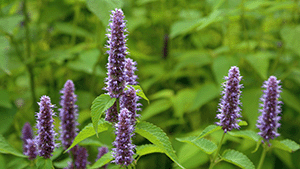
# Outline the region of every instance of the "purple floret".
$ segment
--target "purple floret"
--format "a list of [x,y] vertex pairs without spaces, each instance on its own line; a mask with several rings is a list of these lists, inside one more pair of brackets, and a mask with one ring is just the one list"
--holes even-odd
[[[106,147],[99,147],[98,149],[98,153],[96,161],[100,159],[104,154],[108,153],[108,148]],[[105,165],[100,168],[105,169],[106,169],[108,164]]]
[[131,124],[130,116],[130,112],[125,108],[122,108],[118,118],[119,122],[115,125],[116,129],[116,139],[113,144],[117,148],[113,148],[113,155],[115,159],[113,162],[119,165],[123,166],[127,166],[131,164],[133,160],[133,154],[134,154],[133,150],[135,147],[132,143],[131,138],[133,134],[134,127]]
[[135,72],[137,69],[136,67],[137,63],[132,60],[133,59],[127,58],[125,60],[125,80],[127,85],[136,85],[139,83],[136,81],[138,77],[137,76],[136,74],[135,76]]
[[88,160],[87,162],[88,155],[87,150],[83,147],[79,147],[77,153],[75,163],[76,169],[86,169],[86,167],[88,163]]
[[112,13],[109,25],[110,29],[108,29],[109,33],[107,34],[108,40],[108,44],[107,48],[110,49],[106,52],[109,54],[107,68],[108,70],[106,82],[106,90],[112,98],[119,98],[122,93],[125,86],[125,75],[124,71],[125,63],[125,58],[128,53],[127,54],[126,39],[127,35],[123,33],[127,32],[125,23],[123,11],[120,9],[115,9]]
[[260,104],[261,108],[259,111],[261,112],[261,116],[259,116],[257,122],[256,126],[260,129],[259,135],[264,139],[263,142],[266,141],[269,143],[269,140],[279,136],[280,135],[277,131],[277,130],[280,126],[279,120],[282,118],[278,116],[281,112],[281,107],[282,101],[279,101],[281,90],[281,86],[279,85],[280,81],[274,76],[270,76],[268,80],[269,81],[265,81],[262,87],[265,88],[264,93],[261,98],[262,104]]
[[61,136],[60,138],[62,142],[62,144],[65,150],[69,148],[77,134],[78,130],[77,128],[78,122],[77,124],[78,110],[78,106],[74,104],[77,100],[77,97],[74,92],[75,90],[74,84],[72,80],[68,80],[65,84],[63,89],[59,92],[62,93],[60,104],[62,108],[59,109],[60,113],[61,125]]
[[31,139],[27,139],[26,152],[23,154],[27,155],[30,160],[32,160],[36,158],[38,153],[37,150],[37,146],[35,142],[35,140]]
[[27,151],[27,146],[28,142],[27,144],[27,139],[33,139],[34,136],[33,131],[31,126],[28,122],[26,123],[25,123],[22,129],[22,133],[23,147],[23,152],[26,153]]
[[220,101],[218,110],[219,114],[217,114],[216,118],[220,119],[220,122],[215,123],[220,126],[221,126],[225,133],[235,128],[235,129],[239,129],[240,127],[238,124],[239,120],[240,122],[242,120],[237,119],[241,117],[240,113],[241,109],[239,106],[241,105],[240,98],[241,91],[240,90],[243,86],[244,85],[238,83],[240,82],[242,77],[239,72],[239,68],[235,66],[234,66],[229,70],[228,77],[225,77],[226,82],[223,85],[224,90],[222,92],[223,97],[222,97]]
[[40,110],[38,114],[37,112],[37,135],[36,139],[38,147],[38,151],[39,155],[45,158],[49,158],[51,157],[55,147],[55,143],[54,142],[56,134],[54,130],[52,129],[54,128],[53,121],[54,123],[53,116],[55,115],[52,109],[55,106],[51,104],[51,99],[47,96],[42,96],[40,102],[38,103],[40,107]]

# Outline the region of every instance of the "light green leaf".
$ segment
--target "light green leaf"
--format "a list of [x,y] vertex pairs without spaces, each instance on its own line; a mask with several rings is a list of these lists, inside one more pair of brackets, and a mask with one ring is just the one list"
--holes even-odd
[[285,45],[287,48],[292,50],[300,56],[300,43],[298,43],[298,41],[300,38],[300,26],[284,26],[280,32],[280,34],[284,41],[286,45]]
[[4,36],[0,36],[0,69],[1,69],[6,73],[10,75],[11,73],[8,68],[8,63],[9,55],[8,57],[7,52],[10,47],[10,43],[6,37]]
[[221,129],[222,129],[222,127],[215,125],[210,125],[206,127],[200,134],[197,138],[198,139],[205,137],[205,136],[210,134]]
[[197,93],[193,103],[189,111],[193,111],[198,109],[200,108],[207,103],[220,95],[220,89],[222,88],[218,88],[215,84],[209,83],[206,84],[199,89]]
[[141,120],[146,120],[152,117],[169,109],[172,105],[171,101],[170,100],[162,99],[164,100],[159,100],[155,101],[148,106],[142,113]]
[[238,166],[244,169],[255,169],[255,167],[253,163],[252,163],[248,157],[240,152],[233,150],[227,150],[223,152],[222,158],[223,160]]
[[46,159],[42,157],[38,157],[36,164],[37,168],[40,169],[54,169],[54,167],[53,167],[51,159]]
[[174,73],[178,73],[176,72],[179,71],[184,68],[188,68],[192,66],[195,67],[200,67],[211,63],[212,61],[211,56],[206,51],[200,50],[193,50],[195,51],[191,51],[185,52],[185,53],[181,55],[176,58],[178,63],[175,67],[174,69]]
[[300,149],[299,143],[298,145],[296,142],[295,142],[291,140],[287,139],[280,141],[275,140],[271,140],[270,142],[272,146],[273,147],[286,151],[290,152],[291,153],[297,151],[299,149]]
[[260,137],[256,132],[249,130],[243,130],[239,131],[232,131],[228,132],[229,135],[237,137],[240,137],[256,141],[256,142],[258,141]]
[[217,82],[220,86],[221,89],[221,84],[225,81],[224,78],[224,76],[227,76],[228,74],[229,69],[233,66],[237,66],[238,64],[238,59],[236,59],[236,57],[219,56],[218,58],[217,56],[213,62],[212,69],[213,71]]
[[300,112],[300,101],[298,97],[291,92],[285,89],[281,90],[283,91],[281,94],[282,99],[285,105],[286,105],[292,108],[298,112],[299,114]]
[[260,75],[262,79],[267,79],[267,73],[269,65],[269,59],[272,55],[271,53],[265,52],[260,52],[253,55],[248,55],[246,58],[247,60],[256,72]]
[[241,121],[237,124],[240,126],[247,126],[249,124],[245,121]]
[[168,137],[167,137],[166,133],[163,132],[163,130],[156,126],[150,123],[146,122],[141,122],[136,125],[136,127],[135,132],[147,139],[151,142],[157,146],[172,160],[179,166],[182,168],[185,168],[179,164],[177,157],[173,149]]
[[8,91],[6,90],[0,89],[0,106],[7,108],[12,108],[12,105],[9,98],[10,98],[9,95]]
[[54,166],[58,168],[67,168],[68,167],[70,162],[72,162],[72,160],[69,156],[68,158],[66,158],[60,161],[56,162],[53,163]]
[[10,154],[20,157],[26,157],[24,158],[28,157],[24,155],[15,149],[7,142],[3,136],[3,135],[0,134],[0,153],[6,154]]
[[23,19],[23,15],[13,15],[15,16],[11,16],[1,17],[0,20],[0,30],[10,34],[13,34],[13,30],[19,25],[20,25],[20,24]]
[[211,24],[217,22],[221,21],[225,18],[221,15],[223,15],[224,11],[220,10],[215,10],[211,13],[210,14],[210,15],[204,18],[203,19],[200,25],[197,29],[197,31],[201,30],[205,28]]
[[105,154],[98,160],[93,164],[91,168],[98,168],[103,166],[108,163],[114,159],[112,155],[112,151],[109,151],[109,152]]
[[203,151],[208,154],[212,154],[217,148],[217,145],[214,143],[208,140],[203,138],[197,139],[197,137],[195,136],[191,136],[189,137],[181,138],[177,138],[175,139],[181,142],[185,142],[187,143],[195,146]]
[[97,128],[98,122],[103,112],[110,108],[115,102],[116,100],[116,98],[112,98],[107,94],[102,94],[96,98],[93,102],[91,108],[91,114],[93,126],[95,130],[97,136],[98,138],[98,133],[97,129],[100,127]]
[[56,23],[55,25],[55,29],[60,32],[66,34],[71,35],[75,34],[74,35],[81,37],[87,37],[91,39],[93,39],[93,34],[92,34],[86,30],[80,27],[70,23],[59,22],[61,23]]
[[[83,140],[87,138],[96,134],[94,130],[93,125],[94,124],[90,123],[84,127],[75,138],[72,144],[64,153],[68,151],[72,148],[77,144]],[[111,125],[106,121],[102,119],[100,119],[98,123],[97,131],[98,133],[108,130],[108,129]]]
[[164,151],[162,150],[157,146],[153,144],[148,144],[144,145],[138,146],[136,148],[136,154],[140,156],[141,156],[153,153],[164,153]]
[[195,20],[191,20],[179,21],[175,22],[171,27],[170,38],[174,38],[180,35],[185,35],[191,31],[192,30],[199,26],[199,25],[202,21],[202,19],[193,19]]
[[174,96],[174,91],[170,89],[164,89],[162,90],[161,90],[150,96],[150,99],[155,100],[155,99],[166,98],[170,98]]
[[113,10],[116,8],[121,8],[123,5],[123,0],[88,0],[86,1],[88,9],[97,16],[104,25],[105,26],[107,26],[109,22],[111,11],[112,10]]
[[261,138],[256,142],[256,146],[255,149],[250,153],[255,153],[259,148],[259,147],[262,142],[261,143],[262,138]]
[[180,117],[182,118],[185,112],[187,112],[191,106],[193,104],[196,93],[197,90],[192,88],[187,88],[179,90],[175,96],[171,98],[173,105],[174,110],[174,114],[176,117]]
[[[149,105],[150,102],[148,98],[147,98],[142,89],[141,86],[137,85],[129,85],[127,86],[132,86],[136,91],[137,89],[137,96],[138,96],[144,99],[148,102]],[[125,89],[126,91],[126,88]]]

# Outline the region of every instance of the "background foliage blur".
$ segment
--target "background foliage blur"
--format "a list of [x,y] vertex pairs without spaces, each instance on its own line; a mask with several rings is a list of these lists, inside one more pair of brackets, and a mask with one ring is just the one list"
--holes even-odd
[[[300,142],[300,63],[300,1],[294,0],[128,0],[1,0],[0,21],[0,132],[13,146],[22,151],[21,130],[25,122],[29,121],[31,125],[35,125],[35,112],[39,110],[36,103],[42,95],[49,95],[59,109],[60,90],[67,79],[73,79],[78,97],[80,129],[90,122],[90,107],[94,98],[103,92],[107,58],[105,46],[107,39],[105,35],[111,10],[117,7],[123,9],[129,32],[128,40],[129,56],[137,62],[139,81],[150,101],[149,105],[143,100],[142,120],[146,120],[159,126],[168,134],[182,165],[189,169],[208,167],[208,156],[192,146],[176,141],[174,137],[196,135],[208,125],[214,123],[221,90],[221,84],[230,67],[236,65],[240,67],[244,89],[242,89],[242,118],[250,124],[242,129],[258,130],[255,126],[258,115],[258,107],[262,83],[271,75],[277,76],[283,86],[282,99],[284,101],[279,140],[285,138]],[[290,154],[279,150],[267,154],[264,168],[300,168],[300,151]],[[257,166],[262,148],[255,153],[251,153],[255,148],[255,142],[234,138],[227,134],[224,148],[233,148],[245,153]],[[140,159],[137,168],[177,168],[164,154],[151,154]],[[82,143],[89,148],[89,160],[92,164],[96,157],[96,147],[105,144],[110,146],[114,136],[111,131],[103,133],[99,140],[93,137]],[[0,155],[0,168],[22,168],[21,164],[27,164],[27,160],[8,155]],[[54,161],[54,165],[58,168],[66,165],[63,155]],[[221,131],[211,135],[209,139],[215,142],[220,141]],[[214,168],[237,168],[223,161]],[[145,139],[137,135],[134,139],[135,144],[148,143]],[[57,131],[59,131],[59,120],[56,116],[55,122]]]

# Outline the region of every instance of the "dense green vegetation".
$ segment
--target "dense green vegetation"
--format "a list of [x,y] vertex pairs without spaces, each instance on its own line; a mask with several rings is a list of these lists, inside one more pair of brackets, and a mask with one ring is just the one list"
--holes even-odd
[[[290,139],[300,144],[300,10],[300,2],[296,0],[174,0],[26,0],[2,0],[0,14],[0,134],[15,148],[22,152],[21,130],[25,122],[35,125],[35,114],[38,110],[37,102],[42,95],[50,96],[53,104],[57,104],[54,112],[58,112],[60,92],[66,80],[70,79],[74,81],[78,98],[80,130],[91,121],[90,110],[93,100],[99,95],[105,93],[103,89],[106,72],[107,55],[105,45],[110,11],[117,7],[123,9],[129,33],[127,44],[131,58],[137,62],[139,84],[150,100],[150,104],[141,99],[142,106],[141,120],[146,120],[160,127],[169,137],[180,163],[188,169],[209,167],[208,155],[188,144],[180,142],[175,139],[187,136],[197,136],[206,127],[216,122],[216,113],[220,97],[221,85],[231,66],[238,66],[243,77],[241,83],[245,86],[242,90],[242,120],[247,121],[248,125],[241,128],[259,132],[255,125],[258,116],[259,100],[262,94],[261,84],[271,75],[276,76],[281,82],[283,90],[281,97],[283,104],[279,131],[281,135],[277,140]],[[267,154],[263,168],[300,168],[300,151],[290,153],[277,149]],[[262,151],[261,147],[253,154],[257,142],[227,135],[222,149],[230,148],[243,152],[257,166]],[[157,153],[141,157],[136,168],[179,168],[164,154]],[[89,149],[89,161],[93,164],[97,154],[96,147],[104,144],[110,147],[114,137],[110,130],[79,143]],[[22,168],[30,161],[12,155],[0,154],[0,168]],[[64,153],[53,161],[55,167],[59,168],[66,165]],[[222,130],[207,136],[211,141],[218,143],[222,135]],[[150,143],[137,133],[133,141],[137,145]],[[215,168],[236,168],[236,166],[221,161]],[[59,132],[59,119],[55,116],[55,128]]]

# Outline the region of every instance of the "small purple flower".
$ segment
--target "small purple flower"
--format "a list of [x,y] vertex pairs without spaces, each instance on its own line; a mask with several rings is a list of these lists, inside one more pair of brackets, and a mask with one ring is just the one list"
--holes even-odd
[[36,158],[38,153],[37,150],[37,146],[35,142],[35,140],[31,139],[27,139],[26,150],[26,152],[24,154],[28,156],[30,160],[32,160]]
[[134,154],[133,150],[135,147],[132,143],[131,138],[134,129],[131,123],[130,113],[126,108],[122,108],[118,118],[119,122],[115,125],[116,129],[116,139],[113,144],[117,148],[113,148],[113,155],[115,159],[116,160],[112,161],[119,165],[123,166],[127,166],[131,164],[133,160],[133,154]]
[[59,109],[60,113],[61,125],[61,136],[60,138],[64,147],[65,151],[71,145],[73,141],[76,136],[78,131],[77,127],[78,123],[77,121],[78,113],[77,105],[75,105],[76,100],[77,102],[77,97],[74,92],[75,90],[74,84],[72,80],[68,80],[65,84],[63,89],[59,92],[63,94],[61,97],[60,105],[63,107]]
[[127,32],[125,23],[123,11],[120,9],[115,9],[115,11],[112,11],[111,20],[110,18],[111,23],[109,23],[110,29],[108,29],[109,33],[107,34],[108,40],[108,44],[107,48],[110,49],[106,52],[109,54],[107,68],[108,70],[106,82],[107,87],[105,88],[108,92],[111,97],[115,98],[119,98],[122,93],[125,86],[125,75],[124,71],[125,63],[125,58],[128,53],[127,54],[126,39],[127,35],[123,33]]
[[40,107],[40,109],[39,113],[37,113],[37,134],[36,140],[37,142],[39,155],[45,158],[49,158],[51,157],[55,147],[56,146],[54,142],[56,134],[54,130],[52,129],[54,128],[53,121],[54,123],[53,116],[55,115],[52,109],[55,106],[51,104],[51,99],[47,96],[42,96],[40,102],[38,103]]
[[220,101],[218,110],[219,114],[217,114],[216,118],[220,119],[220,122],[215,123],[220,126],[221,126],[225,133],[227,133],[227,131],[231,131],[233,128],[238,129],[240,127],[237,122],[242,121],[237,119],[241,117],[240,113],[241,109],[239,106],[241,105],[239,98],[240,98],[241,91],[239,90],[243,87],[243,85],[238,83],[240,82],[242,77],[239,72],[239,68],[235,66],[234,66],[229,70],[228,77],[225,77],[226,82],[223,85],[224,91],[222,91],[223,96]]
[[87,158],[88,158],[88,154],[86,149],[83,147],[79,147],[77,153],[76,157],[75,162],[76,169],[86,169],[86,167],[88,163]]
[[136,74],[135,76],[135,72],[137,69],[136,67],[137,63],[132,60],[133,59],[127,58],[125,60],[126,64],[125,62],[125,78],[126,84],[131,85],[136,85],[139,83],[135,80],[138,78]]
[[[108,153],[108,148],[106,147],[99,147],[98,149],[98,153],[96,161],[100,159],[104,154]],[[105,169],[106,169],[108,164],[105,165],[100,168]]]
[[281,112],[281,107],[282,101],[277,101],[280,97],[281,90],[281,86],[279,85],[280,81],[274,76],[270,76],[268,80],[269,81],[265,81],[262,87],[265,88],[264,93],[261,98],[262,104],[260,104],[260,105],[262,109],[258,110],[263,114],[258,118],[256,126],[260,129],[259,135],[264,139],[263,142],[266,141],[269,143],[269,140],[279,136],[281,134],[277,133],[278,126],[279,128],[280,126],[279,120],[282,118],[278,116]]
[[22,131],[23,148],[23,152],[26,153],[27,151],[27,146],[28,142],[27,144],[27,139],[33,139],[34,135],[33,137],[33,131],[31,126],[28,122],[24,124]]
[[123,95],[121,96],[120,103],[120,107],[121,109],[126,108],[129,112],[129,116],[131,123],[131,125],[135,125],[136,119],[139,115],[135,112],[140,111],[139,105],[140,106],[142,105],[139,103],[137,103],[140,98],[140,97],[136,95],[136,91],[137,92],[131,85],[128,89],[129,90],[125,90]]

